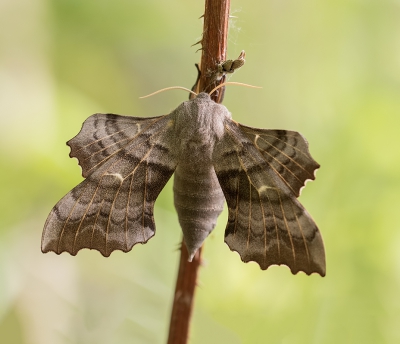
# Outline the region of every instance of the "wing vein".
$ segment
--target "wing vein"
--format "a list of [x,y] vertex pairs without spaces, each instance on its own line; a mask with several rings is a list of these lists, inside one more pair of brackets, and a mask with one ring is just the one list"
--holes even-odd
[[125,179],[123,179],[120,183],[118,189],[113,198],[113,202],[112,202],[110,210],[108,214],[107,224],[106,228],[105,239],[105,253],[107,257],[107,248],[109,232],[109,228],[112,215],[112,213],[114,209],[115,202],[121,189],[121,187]]
[[[259,132],[253,129],[254,130],[248,130],[248,127],[245,126],[241,124],[239,124],[241,128],[243,128],[246,133],[252,135],[258,135],[262,138],[264,136],[273,138],[280,141],[289,146],[300,153],[300,154],[306,156],[308,160],[310,157],[300,149],[288,143],[288,142],[281,139],[277,136],[266,134],[265,131]],[[293,137],[300,136],[303,140],[305,139],[301,137],[301,135],[296,132],[296,134],[292,135],[288,135],[286,131],[285,136],[288,137]],[[276,147],[264,139],[264,141],[276,148]]]
[[98,211],[96,215],[95,221],[93,225],[92,233],[91,237],[90,248],[94,247],[93,246],[93,241],[95,229],[97,222],[97,220],[102,208],[104,200],[102,200],[100,204],[99,210]]
[[146,241],[145,234],[145,216],[146,198],[147,191],[148,167],[148,163],[146,159],[145,179],[144,186],[143,199],[142,218],[142,232],[143,240]]
[[287,221],[281,198],[279,190],[277,190],[281,210],[285,225],[289,238],[291,244],[293,259],[294,265],[296,261],[295,255],[295,251],[292,237],[290,231]]
[[[266,191],[266,195],[268,200],[268,202],[274,221],[276,234],[277,238],[278,252],[279,259],[281,254],[280,249],[280,243],[278,225],[277,226],[276,216],[273,208],[272,203],[268,194]],[[249,177],[248,173],[245,167],[244,166],[243,162],[239,156],[237,151],[237,154],[240,166],[242,167],[245,172],[250,184],[254,186],[261,200],[260,192],[258,190],[251,181]],[[234,140],[238,142],[241,147],[243,148],[243,144],[241,144],[240,139],[236,137],[234,132],[232,132],[226,125],[226,129],[228,133]],[[253,161],[257,163],[257,161],[249,151],[248,155]]]
[[[127,143],[126,145],[117,151],[111,154],[111,155],[100,161],[95,165],[86,171],[86,175],[88,173],[96,167],[103,163],[105,161],[110,159],[110,158],[118,153],[124,148],[130,144],[131,143]],[[141,146],[151,139],[153,139],[157,136],[161,134],[165,129],[165,127],[162,127],[160,130],[151,135],[146,139],[138,145],[133,148],[137,148]],[[122,157],[118,158],[120,159],[116,159],[110,167],[110,168],[115,164],[120,161]],[[131,150],[129,150],[125,153],[127,153],[131,152]],[[143,135],[143,131],[139,133]],[[136,137],[135,138],[130,141],[133,142]],[[163,119],[165,117],[164,115]]]
[[133,175],[131,175],[131,179],[129,188],[127,204],[125,216],[125,245],[127,252],[128,250],[128,230],[129,212],[129,206],[131,194],[132,188],[133,179]]
[[[293,159],[281,150],[279,149],[274,145],[262,138],[262,136],[259,136],[264,142],[273,147],[279,152],[290,160],[294,163],[310,176],[311,176],[312,179],[315,176],[308,171],[295,160]],[[264,152],[269,155],[269,156],[275,160],[286,169],[297,179],[301,182],[301,180],[284,164],[283,164],[277,159],[269,153],[267,151],[263,150],[255,143],[255,145],[260,152]],[[286,144],[294,149],[296,148],[292,146],[285,142],[285,144]],[[304,155],[306,155],[300,150],[296,149]],[[266,162],[267,160],[263,157]],[[307,156],[308,160],[310,159]],[[283,139],[282,142],[284,142]]]
[[[104,136],[88,144],[83,146],[76,151],[77,152],[81,151],[81,150],[86,148],[103,140],[103,139],[110,138],[127,130],[132,128],[132,127],[136,126],[137,123],[132,123],[132,125],[130,125],[126,128],[113,133],[109,135]],[[140,133],[146,131],[157,122],[162,119],[166,117],[168,115],[165,115],[158,118],[150,123],[143,129],[135,134],[134,137],[130,138],[128,137],[119,141],[116,142],[111,145],[104,148],[105,149],[106,149],[115,144],[127,139],[131,139],[132,142]],[[103,126],[95,129],[89,133],[95,133],[101,129],[103,129],[107,128],[107,126]]]
[[83,190],[79,197],[78,197],[67,218],[64,222],[63,228],[62,228],[59,239],[58,240],[57,247],[57,251],[58,255],[60,253],[59,249],[63,235],[64,235],[65,228],[74,210],[77,203],[81,197],[83,193],[84,190]]
[[298,218],[297,214],[296,214],[294,209],[292,199],[291,202],[290,202],[292,210],[296,218],[296,221],[298,225],[298,227],[302,236],[302,237],[306,252],[308,264],[309,264],[309,268],[311,268],[311,263],[308,246],[304,235],[303,229],[298,219]]
[[264,264],[266,264],[267,258],[267,235],[266,222],[264,210],[262,203],[261,196],[259,192],[258,195],[260,208],[262,215],[263,222],[264,240]]

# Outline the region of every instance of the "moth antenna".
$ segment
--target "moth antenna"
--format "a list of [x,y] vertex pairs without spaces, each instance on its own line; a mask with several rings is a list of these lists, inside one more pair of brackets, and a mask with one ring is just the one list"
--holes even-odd
[[138,98],[141,99],[146,98],[162,92],[165,91],[175,89],[180,89],[185,90],[197,96],[197,93],[194,92],[187,88],[179,86],[171,86],[173,87],[168,87],[157,91],[148,95],[140,97]]
[[226,85],[236,85],[248,87],[253,88],[258,88],[258,89],[262,88],[262,87],[251,85],[243,83],[237,82],[224,82],[213,89],[209,94],[210,95],[218,89]]

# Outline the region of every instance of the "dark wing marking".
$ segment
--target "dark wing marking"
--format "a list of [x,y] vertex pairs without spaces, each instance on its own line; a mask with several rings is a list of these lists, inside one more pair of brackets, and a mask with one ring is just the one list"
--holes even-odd
[[[225,123],[225,135],[216,146],[213,155],[214,168],[228,204],[229,214],[225,235],[225,241],[231,249],[238,252],[244,262],[253,261],[257,262],[263,270],[274,264],[286,264],[295,275],[299,270],[309,274],[316,272],[323,276],[325,275],[325,257],[323,243],[319,230],[310,216],[296,198],[291,182],[282,177],[276,167],[276,161],[283,163],[284,159],[278,156],[286,152],[286,147],[279,148],[283,153],[276,152],[271,156],[264,154],[251,140],[248,135],[244,135],[242,126],[228,119]],[[308,150],[304,151],[304,146],[292,145],[299,150],[298,154],[308,154]],[[259,143],[261,137],[268,135],[268,130],[263,130],[255,141]],[[292,142],[284,135],[279,135],[282,142]],[[276,137],[275,131],[270,135]],[[292,172],[299,172],[296,168]],[[289,159],[289,165],[293,164]]]
[[53,251],[58,254],[64,251],[74,255],[82,248],[96,249],[105,256],[109,256],[113,250],[118,249],[127,252],[137,243],[145,243],[156,233],[153,215],[154,203],[158,195],[175,170],[176,162],[171,142],[173,122],[169,115],[146,119],[113,115],[96,114],[86,120],[80,133],[67,143],[71,146],[71,156],[77,157],[83,169],[83,175],[88,177],[57,203],[47,218],[42,237],[42,252]]

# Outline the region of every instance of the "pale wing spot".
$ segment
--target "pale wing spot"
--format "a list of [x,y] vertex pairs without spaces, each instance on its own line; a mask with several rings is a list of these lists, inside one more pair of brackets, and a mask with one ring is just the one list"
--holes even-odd
[[269,189],[276,189],[276,188],[265,185],[264,185],[260,187],[257,191],[260,193],[264,192]]
[[117,173],[106,173],[105,175],[113,176],[119,180],[120,180],[121,184],[124,180],[124,179],[121,174]]

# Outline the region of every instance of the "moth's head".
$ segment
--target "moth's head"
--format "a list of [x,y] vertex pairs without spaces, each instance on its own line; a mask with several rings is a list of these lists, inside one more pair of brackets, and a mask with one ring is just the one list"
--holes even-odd
[[202,92],[198,94],[194,98],[189,101],[199,107],[199,110],[213,111],[215,110],[210,110],[218,107],[222,107],[226,108],[223,105],[216,102],[211,98],[210,94],[205,92]]
[[205,92],[202,92],[198,94],[195,99],[204,100],[211,100],[211,98],[209,94]]
[[[213,120],[218,121],[218,117],[219,115],[221,120],[227,118],[232,118],[231,114],[225,106],[216,102],[212,100],[210,94],[205,92],[200,92],[195,98],[188,101],[183,104],[185,109],[190,109],[190,112],[200,117],[204,116],[204,118],[213,118]],[[214,115],[210,117],[210,114]]]
[[210,99],[210,95],[209,94],[205,92],[203,92],[199,93],[196,97],[197,98]]

